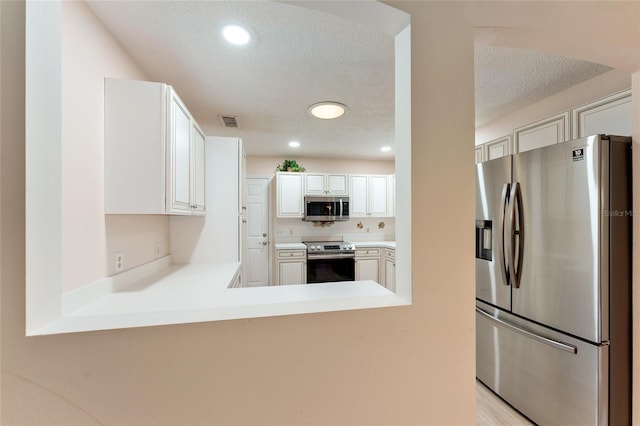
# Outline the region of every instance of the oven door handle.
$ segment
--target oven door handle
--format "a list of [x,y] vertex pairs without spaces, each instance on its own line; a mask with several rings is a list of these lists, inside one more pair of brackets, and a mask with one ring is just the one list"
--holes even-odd
[[354,258],[356,254],[352,253],[340,253],[336,254],[308,254],[307,257],[308,260],[318,260],[339,259],[343,259]]

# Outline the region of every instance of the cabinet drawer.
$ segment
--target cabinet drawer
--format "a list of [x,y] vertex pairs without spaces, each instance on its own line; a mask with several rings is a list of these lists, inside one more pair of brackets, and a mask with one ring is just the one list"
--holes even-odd
[[278,253],[278,259],[299,258],[306,258],[306,251],[304,250],[279,250]]
[[364,248],[360,249],[356,249],[356,255],[357,257],[364,256],[379,256],[380,254],[380,248]]
[[395,259],[395,250],[387,249],[385,249],[384,253],[386,258],[387,257],[390,258]]

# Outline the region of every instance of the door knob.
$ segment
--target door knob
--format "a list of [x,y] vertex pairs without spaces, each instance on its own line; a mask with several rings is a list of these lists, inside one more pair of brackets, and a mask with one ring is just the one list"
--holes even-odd
[[267,233],[263,233],[263,235],[262,233],[263,237],[267,237]]
[[267,241],[263,241],[262,244],[264,246],[265,246],[269,243]]

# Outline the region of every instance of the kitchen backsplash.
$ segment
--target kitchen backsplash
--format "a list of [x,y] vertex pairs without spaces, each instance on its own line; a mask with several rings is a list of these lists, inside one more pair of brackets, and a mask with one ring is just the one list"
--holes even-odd
[[395,218],[351,218],[345,222],[336,222],[329,226],[314,226],[314,223],[309,222],[305,222],[300,219],[277,219],[274,226],[275,238],[275,243],[283,243],[300,242],[303,237],[310,236],[342,236],[345,241],[351,241],[355,242],[364,241],[391,241],[395,240]]

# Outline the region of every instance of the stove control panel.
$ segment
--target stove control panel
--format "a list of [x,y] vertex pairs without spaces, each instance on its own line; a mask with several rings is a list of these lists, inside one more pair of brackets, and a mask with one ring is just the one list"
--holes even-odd
[[334,243],[320,244],[308,243],[307,246],[308,251],[314,252],[323,251],[329,251],[327,252],[336,251],[351,251],[355,250],[355,245],[350,243]]

